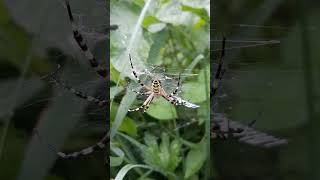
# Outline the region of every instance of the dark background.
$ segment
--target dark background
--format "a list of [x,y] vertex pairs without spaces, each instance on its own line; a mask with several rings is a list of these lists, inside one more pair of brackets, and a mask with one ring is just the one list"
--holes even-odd
[[[319,52],[317,48],[319,44],[319,13],[320,5],[318,1],[269,0],[262,1],[241,0],[216,0],[211,3],[213,22],[212,39],[222,39],[223,35],[227,37],[227,49],[232,47],[235,49],[227,50],[225,61],[227,65],[225,77],[222,81],[223,87],[220,93],[226,93],[226,98],[217,98],[218,106],[216,112],[224,113],[233,120],[245,124],[257,118],[254,129],[276,136],[288,139],[289,143],[275,148],[265,149],[239,143],[236,139],[220,140],[213,140],[211,146],[212,168],[212,179],[235,180],[244,180],[257,179],[261,180],[282,179],[298,180],[305,179],[320,179],[319,167],[319,153],[320,141],[318,137],[319,124]],[[280,44],[268,45],[244,48],[243,46],[254,44],[250,43],[232,43],[231,40],[279,40]],[[220,49],[221,42],[213,42],[214,49]],[[214,63],[218,59],[213,59]]]
[[[73,160],[66,160],[58,159],[54,151],[47,146],[49,144],[65,152],[73,152],[94,144],[102,138],[106,130],[106,109],[100,108],[81,99],[53,83],[46,77],[56,69],[58,63],[62,65],[61,78],[64,82],[90,95],[106,98],[107,86],[105,82],[95,74],[77,45],[72,41],[71,26],[68,20],[66,10],[63,6],[64,1],[40,1],[9,0],[11,1],[0,1],[0,144],[0,179],[49,179],[53,180],[66,179],[105,179],[108,173],[106,152],[100,151],[89,156]],[[76,22],[83,32],[90,48],[100,62],[105,63],[107,38],[107,15],[106,1],[70,1]],[[43,142],[33,135],[33,128],[38,129]]]

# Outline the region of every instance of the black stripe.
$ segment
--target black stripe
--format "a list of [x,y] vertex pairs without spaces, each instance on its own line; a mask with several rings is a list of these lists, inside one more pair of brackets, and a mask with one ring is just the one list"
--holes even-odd
[[88,49],[87,45],[84,43],[82,46],[81,42],[83,41],[83,38],[81,34],[76,30],[74,30],[73,33],[75,39],[77,43],[80,47],[82,50],[83,51],[87,51]]
[[85,44],[81,45],[83,44],[78,43],[78,44],[80,47],[82,51],[87,51],[88,49],[87,45]]
[[107,78],[107,70],[105,69],[100,69],[96,71],[98,72],[97,73],[101,76],[105,78],[106,76]]
[[83,40],[83,38],[81,34],[77,31],[73,31],[74,38],[75,38],[78,43],[81,43]]
[[95,58],[91,58],[93,59],[89,59],[90,65],[95,68],[95,66],[96,68],[99,64]]
[[70,21],[72,21],[73,23],[74,18],[73,20],[73,15],[72,14],[70,5],[68,0],[65,0],[65,1],[67,8],[68,14]]

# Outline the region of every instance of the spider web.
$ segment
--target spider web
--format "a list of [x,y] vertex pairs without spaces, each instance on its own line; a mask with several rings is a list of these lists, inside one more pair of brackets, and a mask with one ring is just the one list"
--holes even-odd
[[[217,116],[224,116],[234,121],[238,121],[245,125],[253,120],[257,120],[257,127],[263,129],[280,129],[287,126],[281,122],[281,117],[286,118],[285,112],[276,111],[272,102],[274,97],[280,97],[282,103],[286,103],[287,99],[281,98],[281,89],[285,89],[280,86],[287,83],[286,78],[293,77],[300,82],[302,70],[300,65],[294,62],[289,62],[281,61],[279,55],[280,49],[286,45],[285,38],[282,36],[290,27],[266,26],[257,26],[245,24],[241,24],[241,27],[246,28],[254,29],[254,31],[272,31],[273,36],[262,35],[258,38],[232,37],[227,37],[226,44],[225,58],[223,60],[225,72],[221,81],[212,109]],[[221,46],[221,41],[217,38],[213,40],[214,50],[213,48],[215,62],[220,58]],[[213,74],[217,71],[218,64],[213,62]],[[276,128],[274,124],[279,124]],[[270,124],[270,121],[275,122]]]

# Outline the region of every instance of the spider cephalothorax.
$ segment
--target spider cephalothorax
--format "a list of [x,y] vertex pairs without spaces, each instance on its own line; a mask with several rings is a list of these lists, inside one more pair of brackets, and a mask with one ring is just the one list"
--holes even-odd
[[182,99],[176,95],[178,92],[180,84],[180,75],[179,77],[177,86],[173,92],[169,94],[164,89],[161,84],[161,80],[159,79],[153,79],[151,83],[151,87],[148,86],[143,83],[139,78],[137,74],[134,69],[131,58],[130,54],[129,53],[130,66],[131,64],[132,72],[133,74],[142,88],[142,89],[146,91],[147,92],[135,92],[142,95],[148,95],[148,97],[145,101],[140,107],[134,109],[130,109],[127,111],[137,111],[142,110],[145,112],[149,107],[151,103],[155,97],[162,97],[174,105],[180,105],[191,108],[197,108],[200,106],[195,104],[194,104]]

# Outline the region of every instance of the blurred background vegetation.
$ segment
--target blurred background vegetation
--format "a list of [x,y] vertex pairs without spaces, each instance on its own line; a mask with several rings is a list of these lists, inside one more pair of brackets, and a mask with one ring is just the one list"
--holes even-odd
[[[202,179],[208,178],[209,168],[207,161],[209,146],[209,45],[209,1],[140,1],[111,1],[111,24],[116,24],[119,28],[111,34],[111,64],[110,68],[111,76],[110,98],[111,98],[110,113],[111,126],[110,135],[111,140],[110,149],[110,165],[111,177],[116,178],[125,177],[129,179]],[[155,100],[146,113],[138,112],[127,112],[129,108],[140,106],[146,98],[141,99],[129,88],[135,86],[128,54],[131,54],[133,65],[136,71],[141,72],[146,68],[150,70],[156,66],[166,69],[165,75],[176,75],[172,77],[177,80],[177,74],[182,73],[181,92],[179,97],[201,106],[197,109],[192,109],[182,106],[178,108],[161,98]],[[168,83],[165,88],[169,93],[176,87],[176,83]],[[164,80],[163,85],[169,80]]]
[[[72,37],[71,25],[67,17],[64,1],[39,1],[12,0],[8,1],[0,1],[0,61],[1,65],[0,106],[0,179],[105,179],[108,174],[105,152],[98,152],[88,156],[73,160],[66,160],[58,159],[54,152],[47,147],[48,143],[60,150],[68,152],[73,152],[94,144],[101,138],[106,131],[106,109],[86,102],[78,98],[69,92],[51,82],[47,75],[55,70],[58,63],[62,65],[61,80],[70,85],[88,94],[102,98],[106,97],[107,87],[106,82],[99,78],[90,66]],[[77,27],[80,29],[88,43],[89,47],[100,61],[105,64],[107,52],[107,18],[106,1],[84,1],[70,1]],[[37,128],[43,139],[42,144],[37,137],[32,135],[33,128]]]
[[[318,1],[311,1],[267,0],[263,1],[237,0],[226,1],[216,0],[211,4],[214,29],[212,39],[220,40],[223,35],[227,37],[226,52],[225,62],[227,66],[225,77],[222,82],[225,87],[225,97],[220,99],[216,112],[225,113],[232,120],[246,124],[257,118],[254,128],[261,131],[288,139],[288,145],[270,149],[263,149],[240,143],[235,139],[223,141],[212,141],[211,147],[212,167],[212,174],[211,179],[235,180],[246,179],[257,179],[261,180],[274,179],[288,179],[292,180],[311,179],[319,179],[319,140],[318,136],[319,124],[319,52],[317,48],[319,44],[319,12],[320,5]],[[263,41],[265,40],[280,40],[279,44],[256,46],[253,41]],[[211,50],[220,49],[222,43],[216,40]],[[244,46],[254,46],[245,49]]]

